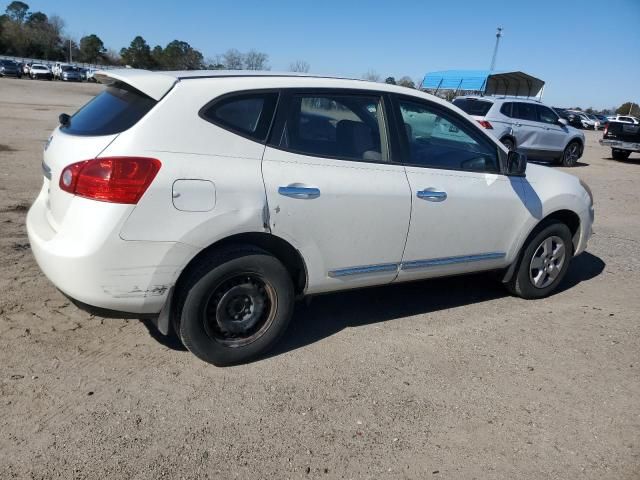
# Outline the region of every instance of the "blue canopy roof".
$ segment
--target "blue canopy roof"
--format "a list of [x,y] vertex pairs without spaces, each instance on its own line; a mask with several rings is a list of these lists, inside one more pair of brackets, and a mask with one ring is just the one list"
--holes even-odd
[[447,70],[428,73],[424,78],[421,86],[423,89],[436,90],[477,91],[489,95],[526,96],[534,97],[538,95],[544,85],[544,81],[522,72],[516,71],[509,72],[503,71],[475,70]]

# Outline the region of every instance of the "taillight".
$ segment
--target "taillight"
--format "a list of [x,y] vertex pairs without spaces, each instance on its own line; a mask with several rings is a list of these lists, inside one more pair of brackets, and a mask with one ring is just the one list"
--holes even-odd
[[155,177],[161,166],[161,162],[157,159],[142,157],[105,157],[75,163],[64,168],[60,177],[59,185],[62,190],[78,196],[106,202],[129,204],[136,204],[145,192]]
[[485,120],[478,120],[478,122],[483,128],[488,129],[493,129],[493,128],[490,122]]

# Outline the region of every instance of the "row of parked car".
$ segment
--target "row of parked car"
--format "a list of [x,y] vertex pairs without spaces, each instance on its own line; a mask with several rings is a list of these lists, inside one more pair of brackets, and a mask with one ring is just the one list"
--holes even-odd
[[5,77],[12,76],[18,78],[25,77],[33,79],[40,79],[68,81],[91,81],[95,82],[94,76],[96,69],[79,67],[74,65],[58,62],[53,64],[37,63],[19,63],[12,60],[0,59],[0,77]]

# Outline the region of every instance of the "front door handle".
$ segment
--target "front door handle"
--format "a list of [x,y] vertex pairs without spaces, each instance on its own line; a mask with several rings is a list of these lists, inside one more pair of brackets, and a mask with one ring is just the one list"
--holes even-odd
[[417,192],[417,197],[421,199],[433,202],[441,202],[447,199],[447,193],[443,191],[438,191],[427,189]]
[[515,123],[514,125],[517,127],[521,127],[523,125],[520,123]]
[[281,195],[297,199],[314,199],[320,196],[320,189],[313,187],[309,187],[303,186],[296,184],[286,186],[280,186],[278,189],[278,193]]

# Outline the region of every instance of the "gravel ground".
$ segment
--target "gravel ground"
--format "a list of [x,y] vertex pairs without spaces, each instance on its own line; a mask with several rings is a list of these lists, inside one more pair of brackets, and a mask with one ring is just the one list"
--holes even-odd
[[527,301],[510,297],[487,276],[480,275],[349,292],[315,298],[311,305],[299,305],[293,323],[282,344],[269,357],[247,365],[220,369],[203,363],[140,321],[106,320],[78,311],[48,282],[33,261],[24,227],[25,213],[41,185],[41,149],[61,111],[72,112],[102,88],[96,85],[5,79],[0,80],[0,478],[233,478],[590,479],[640,479],[640,212],[640,156],[634,154],[628,162],[617,162],[596,142],[602,133],[586,132],[588,144],[581,164],[570,171],[591,185],[596,199],[596,231],[587,252],[574,260],[560,292],[545,300]]

